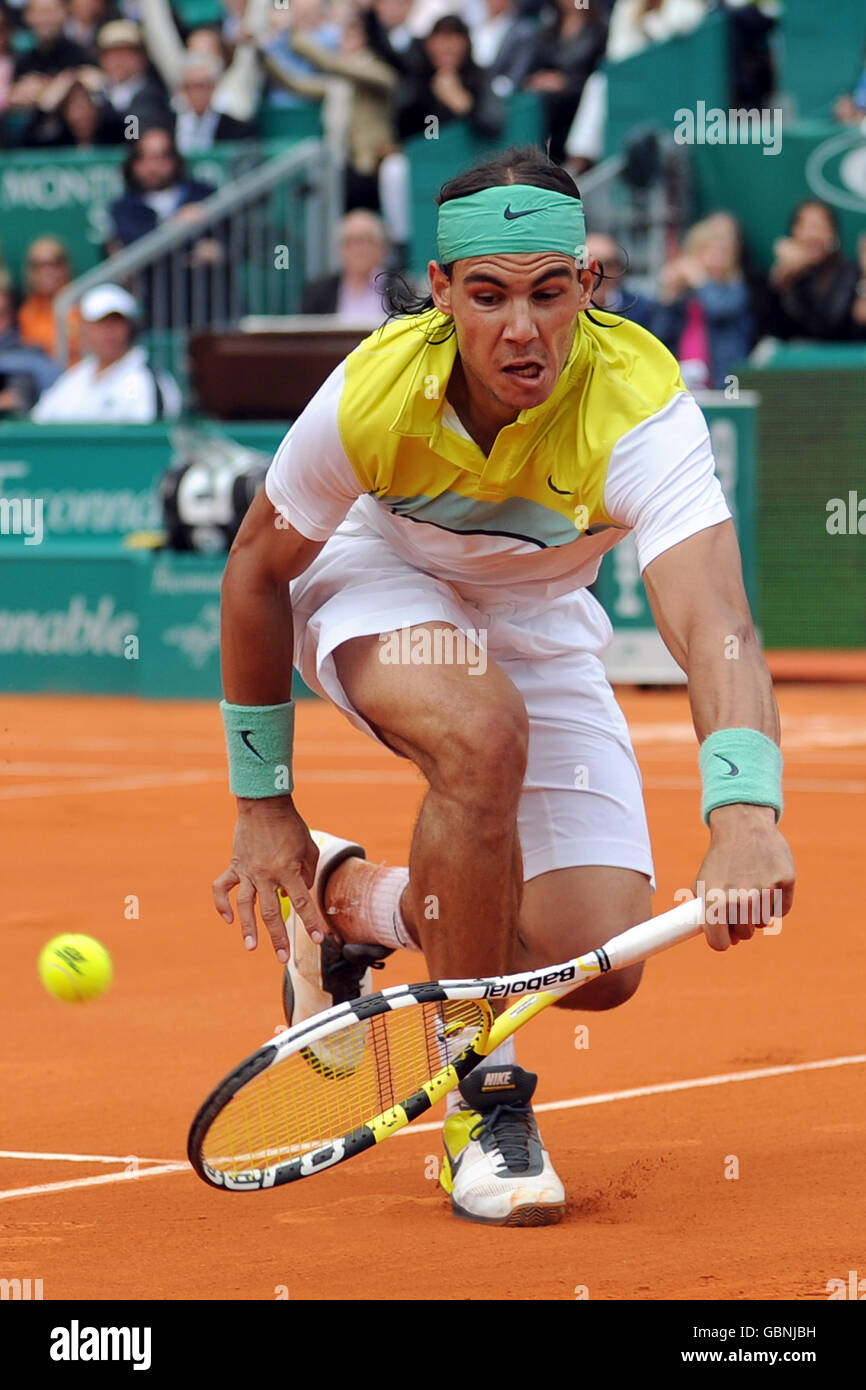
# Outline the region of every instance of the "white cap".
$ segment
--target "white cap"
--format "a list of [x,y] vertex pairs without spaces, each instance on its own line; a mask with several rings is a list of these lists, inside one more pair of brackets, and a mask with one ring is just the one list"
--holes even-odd
[[115,312],[130,320],[136,320],[139,315],[139,307],[133,296],[122,287],[112,284],[103,284],[83,294],[80,305],[82,318],[86,322],[96,322]]

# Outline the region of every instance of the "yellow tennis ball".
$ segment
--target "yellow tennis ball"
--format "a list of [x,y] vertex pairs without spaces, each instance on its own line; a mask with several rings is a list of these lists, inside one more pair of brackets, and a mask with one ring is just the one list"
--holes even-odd
[[88,935],[67,933],[55,937],[43,947],[38,960],[38,970],[41,981],[49,993],[66,1002],[85,1002],[101,995],[110,987],[113,976],[113,967],[110,955],[101,943]]

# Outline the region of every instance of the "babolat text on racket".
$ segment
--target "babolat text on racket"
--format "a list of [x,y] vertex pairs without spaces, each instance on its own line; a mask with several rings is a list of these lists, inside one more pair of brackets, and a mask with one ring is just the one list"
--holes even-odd
[[[429,982],[396,986],[334,1007],[296,1025],[264,1044],[225,1078],[202,1105],[192,1124],[187,1151],[194,1170],[206,1182],[225,1191],[250,1192],[293,1182],[345,1162],[395,1134],[445,1096],[498,1045],[558,999],[607,972],[635,964],[702,932],[704,899],[696,898],[615,936],[604,945],[560,965],[506,976]],[[493,1000],[514,1000],[497,1018],[492,1010]]]

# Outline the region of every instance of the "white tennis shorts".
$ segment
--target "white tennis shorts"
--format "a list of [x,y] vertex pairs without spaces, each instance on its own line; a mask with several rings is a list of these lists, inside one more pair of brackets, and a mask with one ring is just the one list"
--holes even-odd
[[309,687],[335,704],[354,725],[379,742],[376,733],[351,703],[338,678],[333,652],[349,639],[441,620],[464,632],[485,632],[487,659],[496,662],[520,692],[528,714],[530,731],[527,769],[518,821],[526,881],[550,870],[586,865],[616,866],[637,870],[653,880],[653,865],[639,769],[624,718],[605,675],[600,655],[613,635],[604,608],[584,589],[537,603],[511,597],[501,586],[482,588],[443,581],[412,566],[372,529],[357,526],[335,532],[308,569],[290,584],[294,616],[295,665]]

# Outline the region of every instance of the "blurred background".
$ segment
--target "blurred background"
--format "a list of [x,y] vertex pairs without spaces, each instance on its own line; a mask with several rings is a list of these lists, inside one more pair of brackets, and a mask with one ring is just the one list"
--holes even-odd
[[[123,0],[0,1],[0,688],[215,698],[219,689],[218,590],[227,547],[282,435],[336,363],[385,318],[402,283],[424,292],[440,185],[480,156],[511,144],[537,144],[572,173],[586,204],[591,253],[599,268],[595,304],[641,322],[675,353],[709,420],[720,476],[738,522],[749,594],[775,675],[792,679],[866,680],[866,477],[861,448],[866,422],[866,5],[856,0],[680,0],[340,0]],[[654,631],[630,540],[606,556],[596,589],[618,633],[607,659],[613,680],[647,686],[682,679]]]

